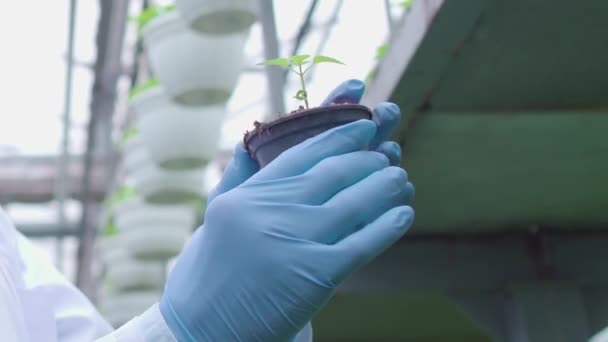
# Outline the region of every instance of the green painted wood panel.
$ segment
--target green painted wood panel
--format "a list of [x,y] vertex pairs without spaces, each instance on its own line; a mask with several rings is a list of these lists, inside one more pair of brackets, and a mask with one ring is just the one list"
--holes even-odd
[[381,295],[339,295],[331,301],[328,305],[313,321],[314,341],[327,341],[406,342],[410,341],[423,342],[438,342],[443,341],[466,342],[490,342],[489,337],[456,307],[445,298],[437,295],[427,294],[411,295],[396,294],[392,295],[385,294]]
[[404,144],[404,163],[417,190],[414,206],[417,213],[414,231],[440,232],[491,230],[511,226],[537,224],[559,227],[608,227],[608,114],[595,112],[500,114],[433,113],[419,116],[407,132]]
[[[608,2],[601,0],[589,0],[577,5],[567,0],[469,0],[465,1],[445,1],[390,97],[409,113],[417,111],[422,106],[438,112],[469,111],[490,111],[557,110],[605,107],[608,103],[608,98],[605,94],[608,87],[608,45],[606,37]],[[391,69],[392,65],[380,65],[380,68]],[[395,51],[399,51],[400,46],[390,46]],[[383,87],[381,82],[372,86]]]

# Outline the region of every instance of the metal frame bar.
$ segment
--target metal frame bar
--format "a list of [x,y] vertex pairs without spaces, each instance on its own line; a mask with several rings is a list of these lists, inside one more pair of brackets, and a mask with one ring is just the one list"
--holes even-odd
[[[258,0],[259,11],[258,11],[263,33],[264,55],[266,59],[278,58],[280,51],[274,14],[273,0]],[[285,111],[285,105],[283,95],[286,76],[282,70],[267,66],[266,71],[268,82],[268,86],[270,105],[269,114],[264,118],[267,120],[272,120]]]
[[[69,18],[68,41],[64,96],[64,104],[62,128],[62,141],[60,159],[58,165],[58,180],[56,190],[56,194],[58,221],[59,226],[62,227],[66,224],[65,201],[67,196],[67,180],[68,168],[70,157],[70,140],[72,87],[74,63],[75,25],[76,20],[77,0],[70,0],[69,11]],[[61,272],[63,269],[63,261],[64,255],[62,238],[58,237],[56,243],[56,253],[57,267]]]
[[95,294],[96,288],[91,273],[94,256],[94,243],[96,236],[96,203],[92,200],[90,191],[93,156],[95,152],[98,135],[98,125],[101,120],[110,120],[115,108],[116,92],[116,86],[119,78],[123,71],[122,56],[129,3],[129,0],[99,0],[101,11],[98,27],[97,40],[98,49],[95,67],[95,76],[91,106],[91,114],[88,126],[88,132],[83,181],[83,209],[80,222],[79,235],[80,240],[77,255],[77,264],[76,285],[91,298]]

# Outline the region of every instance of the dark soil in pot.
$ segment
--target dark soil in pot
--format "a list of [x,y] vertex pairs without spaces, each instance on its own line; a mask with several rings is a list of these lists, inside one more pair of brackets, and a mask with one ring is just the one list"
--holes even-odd
[[244,144],[251,157],[258,161],[260,167],[264,167],[284,151],[310,138],[330,129],[363,119],[372,119],[371,109],[358,104],[333,104],[328,106],[311,108],[306,110],[302,109],[268,123],[256,123],[256,128],[251,132],[245,133]]

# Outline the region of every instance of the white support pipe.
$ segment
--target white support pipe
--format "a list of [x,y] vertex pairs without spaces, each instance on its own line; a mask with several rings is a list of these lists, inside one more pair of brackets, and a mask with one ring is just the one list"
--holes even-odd
[[[62,120],[62,133],[61,154],[58,166],[58,179],[55,196],[57,203],[57,207],[58,223],[60,227],[65,227],[67,223],[65,208],[65,203],[67,195],[67,180],[68,168],[70,160],[70,136],[71,106],[74,59],[74,47],[75,33],[76,11],[77,0],[70,0],[69,11],[69,21],[67,53],[63,111]],[[64,255],[62,238],[58,237],[56,243],[56,248],[57,268],[61,271],[63,268],[63,263]]]

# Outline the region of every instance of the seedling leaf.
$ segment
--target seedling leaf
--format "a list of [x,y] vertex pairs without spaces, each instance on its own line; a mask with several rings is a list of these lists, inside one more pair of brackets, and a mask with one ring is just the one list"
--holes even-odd
[[280,66],[285,68],[289,67],[289,59],[287,58],[275,58],[277,59],[272,59],[256,64],[259,65],[271,65]]
[[[308,94],[306,88],[305,80],[304,76],[313,65],[321,63],[325,63],[344,64],[344,63],[332,57],[321,55],[314,56],[312,60],[310,60],[311,55],[307,54],[286,57],[288,58],[278,58],[265,61],[257,64],[258,65],[274,65],[283,67],[294,73],[299,77],[301,85],[301,89],[297,91],[294,97],[299,100],[304,101],[305,107],[307,110],[309,108],[308,99]],[[307,67],[303,68],[303,64],[309,64]]]
[[313,64],[326,63],[333,63],[345,65],[344,63],[334,58],[327,56],[322,55],[318,55],[313,58]]
[[289,60],[290,64],[297,66],[300,66],[304,64],[308,63],[308,58],[309,60],[310,56],[311,55],[305,54],[301,55],[298,55],[290,57]]
[[294,97],[295,98],[299,100],[306,100],[307,98],[307,93],[306,91],[301,89],[300,91],[299,89]]

